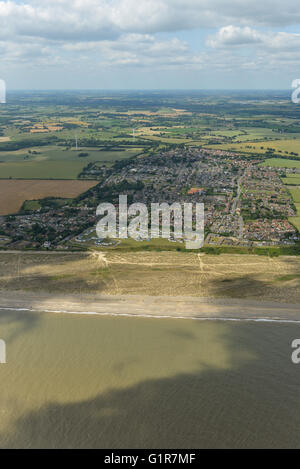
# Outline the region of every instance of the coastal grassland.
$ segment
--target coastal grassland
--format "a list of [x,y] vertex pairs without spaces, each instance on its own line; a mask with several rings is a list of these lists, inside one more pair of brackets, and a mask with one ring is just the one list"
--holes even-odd
[[[118,253],[151,252],[174,251],[191,253],[191,250],[187,250],[184,243],[161,238],[155,239],[151,239],[148,241],[138,241],[131,239],[121,239],[111,240],[111,246],[101,245],[101,244],[96,247],[95,242],[96,232],[92,231],[89,235],[84,235],[82,238],[83,242],[78,242],[76,237],[67,242],[67,247],[73,251],[85,251],[92,249],[99,252],[108,251],[113,251]],[[202,253],[212,255],[228,254],[237,255],[254,255],[271,257],[300,255],[300,245],[288,246],[251,247],[247,246],[214,246],[205,243],[201,250]]]
[[240,298],[295,303],[300,302],[300,258],[291,256],[284,256],[277,258],[270,258],[265,256],[224,254],[218,256],[188,252],[118,252],[110,251],[104,252],[92,251],[88,253],[32,253],[28,252],[12,253],[0,253],[0,289],[3,293],[12,290],[25,290],[31,292],[47,291],[56,294],[87,293],[91,294],[118,295],[183,296],[214,298]]
[[[138,251],[163,251],[184,250],[186,246],[182,243],[178,242],[171,242],[167,239],[160,238],[154,239],[147,241],[137,241],[128,237],[127,239],[123,239],[117,240],[117,245],[113,240],[113,245],[109,248],[119,252]],[[85,243],[83,247],[90,247],[94,248],[94,241],[92,238],[96,237],[96,230],[87,237],[87,242],[90,238],[90,243]],[[76,251],[76,248],[82,248],[82,244],[81,244],[73,240],[67,244]],[[103,247],[99,246],[96,250],[102,251]]]
[[86,191],[97,183],[96,181],[64,180],[66,181],[36,180],[2,180],[0,183],[0,215],[12,214],[18,212],[25,200],[33,201],[31,209],[38,208],[36,200],[48,197],[73,198]]
[[[35,147],[33,151],[29,148],[16,151],[4,152],[0,152],[0,179],[76,179],[83,168],[91,162],[99,162],[106,165],[111,165],[117,160],[134,156],[141,152],[139,149],[114,151],[103,151],[98,149],[85,147],[81,148],[77,151],[73,149],[66,150],[62,147]],[[78,157],[81,152],[88,153],[87,157]]]

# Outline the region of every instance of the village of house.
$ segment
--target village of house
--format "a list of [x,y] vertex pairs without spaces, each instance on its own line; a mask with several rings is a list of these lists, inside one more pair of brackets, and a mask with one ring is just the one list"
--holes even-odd
[[[130,159],[118,170],[95,164],[88,167],[82,177],[88,177],[89,171],[97,174],[100,183],[78,198],[59,206],[46,201],[41,208],[32,212],[27,210],[13,216],[3,217],[0,244],[12,248],[70,249],[75,245],[89,246],[107,244],[107,240],[98,240],[95,230],[97,205],[103,200],[113,202],[117,208],[119,194],[127,194],[129,202],[142,202],[148,205],[155,203],[194,202],[203,203],[205,208],[205,244],[215,246],[257,246],[294,245],[299,239],[298,231],[289,220],[297,214],[291,195],[284,185],[281,178],[282,169],[278,168],[259,167],[259,161],[249,159],[227,151],[194,148],[180,149],[162,151],[155,156]],[[174,240],[171,233],[170,241]]]

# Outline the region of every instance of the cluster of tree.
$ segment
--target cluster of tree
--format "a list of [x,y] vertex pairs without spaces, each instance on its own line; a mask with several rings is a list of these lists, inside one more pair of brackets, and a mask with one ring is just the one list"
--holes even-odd
[[25,148],[37,146],[45,146],[54,143],[58,141],[58,138],[55,136],[48,136],[47,138],[39,139],[26,139],[18,141],[4,142],[0,143],[0,150],[3,151],[14,151],[19,150]]

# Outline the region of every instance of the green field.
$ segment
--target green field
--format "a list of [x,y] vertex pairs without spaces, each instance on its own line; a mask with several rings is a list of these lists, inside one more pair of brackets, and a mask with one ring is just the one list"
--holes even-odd
[[295,204],[300,204],[300,189],[298,188],[293,188],[289,187],[289,192],[291,193],[293,200]]
[[297,229],[300,233],[300,216],[296,216],[298,217],[289,217],[289,222],[293,224]]
[[272,140],[257,142],[230,143],[218,145],[207,145],[208,148],[214,148],[227,150],[238,151],[245,153],[255,153],[264,154],[268,152],[268,149],[273,149],[275,153],[281,153],[286,154],[286,151],[289,155],[292,152],[300,154],[300,139],[286,139]]
[[31,211],[40,209],[41,207],[41,206],[37,200],[26,200],[23,205],[23,210],[27,211]]
[[270,158],[266,160],[259,166],[264,166],[268,167],[273,166],[271,167],[290,168],[299,168],[300,170],[300,159],[299,161],[295,160],[291,160],[282,158]]
[[282,178],[283,183],[286,185],[296,185],[294,186],[300,185],[300,175],[296,175],[296,174],[294,175],[289,175],[288,177]]
[[[81,148],[77,151],[73,150],[65,150],[59,147],[35,147],[36,154],[30,153],[23,150],[8,152],[0,152],[0,179],[14,178],[19,179],[76,179],[83,168],[91,162],[100,162],[109,166],[115,161],[120,159],[129,158],[139,153],[139,149],[122,151],[103,151],[91,148]],[[88,157],[81,157],[77,156],[82,152],[88,153]]]
[[295,202],[295,206],[297,211],[297,216],[295,217],[290,217],[289,220],[290,222],[294,224],[294,225],[298,230],[300,232],[300,190],[297,191],[297,189],[291,189],[298,192],[295,193],[295,199],[293,200],[298,199],[299,201],[299,202]]
[[[288,139],[294,139],[295,136],[298,140],[300,138],[300,134],[291,133],[287,133],[281,134],[272,130],[268,128],[259,128],[253,127],[255,128],[246,128],[240,130],[245,130],[246,134],[244,135],[240,135],[235,139],[242,141],[242,142],[260,140],[260,141],[269,139],[271,143],[275,139],[285,140]],[[270,142],[265,142],[268,143]]]
[[294,175],[292,174],[288,176],[290,177],[282,178],[283,183],[287,185],[288,185],[288,189],[293,199],[297,212],[297,216],[288,218],[289,222],[293,224],[297,229],[300,233],[300,189],[297,187],[291,187],[291,186],[299,184],[300,186],[300,175]]

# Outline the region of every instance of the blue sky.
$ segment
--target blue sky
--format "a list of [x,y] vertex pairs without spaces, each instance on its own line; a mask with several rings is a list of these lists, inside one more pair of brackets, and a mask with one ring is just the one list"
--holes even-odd
[[300,14],[299,1],[258,0],[48,0],[0,1],[0,77],[6,80],[8,89],[240,89],[260,88],[269,89],[289,89],[293,79],[300,77]]

